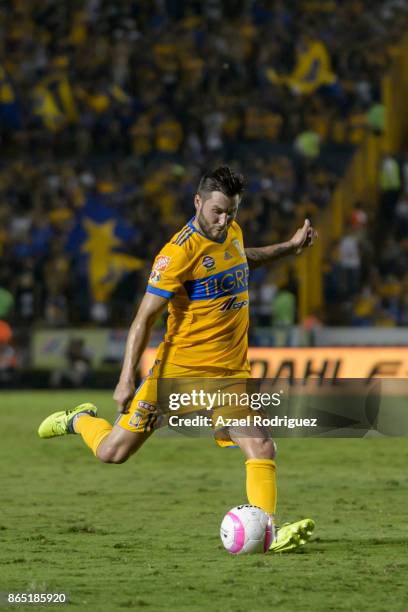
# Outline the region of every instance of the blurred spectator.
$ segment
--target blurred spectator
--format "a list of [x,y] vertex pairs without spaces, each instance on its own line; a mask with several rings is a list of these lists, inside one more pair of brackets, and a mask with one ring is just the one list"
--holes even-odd
[[365,209],[365,205],[361,202],[355,202],[351,215],[351,226],[354,230],[358,230],[366,228],[368,220],[368,216]]
[[302,321],[302,325],[306,331],[311,332],[324,326],[324,314],[320,308],[316,308]]
[[34,273],[30,270],[24,270],[17,278],[15,288],[15,317],[17,322],[21,325],[30,325],[34,320],[36,313],[37,300],[36,297],[37,294],[35,286]]
[[378,298],[373,291],[371,287],[367,285],[358,294],[353,301],[352,318],[352,325],[365,327],[373,325],[376,311],[378,304]]
[[380,216],[383,222],[386,222],[393,218],[398,197],[401,186],[401,176],[398,161],[390,155],[386,155],[382,160],[379,174],[380,196]]
[[12,331],[8,323],[0,320],[0,386],[5,385],[9,385],[15,382],[17,373],[17,359],[16,352],[11,343],[12,335]]
[[319,156],[320,152],[320,137],[318,133],[310,130],[305,131],[298,135],[295,141],[295,149],[299,155],[303,157],[308,160],[314,160]]
[[288,285],[283,285],[278,291],[272,302],[272,321],[274,326],[283,326],[288,327],[295,324],[296,318],[296,297]]
[[5,288],[0,286],[0,319],[7,319],[11,314],[14,304],[14,299],[12,293]]
[[395,222],[394,222],[397,240],[408,236],[408,194],[405,194],[398,200],[395,211]]
[[344,299],[355,295],[358,292],[361,273],[361,258],[359,240],[356,230],[349,226],[346,230],[344,236],[341,238],[338,249],[338,260],[340,269],[342,293]]
[[53,387],[60,387],[67,386],[77,388],[88,385],[92,374],[91,356],[89,351],[86,347],[83,338],[74,338],[70,340],[65,353],[66,367],[59,369],[53,371],[50,378],[50,385]]
[[275,278],[275,272],[272,270],[268,270],[266,274],[259,274],[259,280],[254,282],[251,292],[251,301],[250,299],[251,315],[253,316],[254,324],[262,327],[266,327],[270,326],[272,322],[273,303],[277,292],[277,288]]
[[373,103],[369,108],[366,115],[368,127],[376,134],[380,134],[384,131],[385,125],[385,106],[380,103]]

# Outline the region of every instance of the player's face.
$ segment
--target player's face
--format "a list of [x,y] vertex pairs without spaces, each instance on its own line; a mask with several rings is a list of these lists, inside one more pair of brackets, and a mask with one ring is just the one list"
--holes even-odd
[[195,197],[196,217],[196,221],[199,227],[200,231],[212,240],[223,240],[228,229],[237,214],[239,202],[239,195],[229,197],[219,191],[213,191],[204,201],[197,193]]

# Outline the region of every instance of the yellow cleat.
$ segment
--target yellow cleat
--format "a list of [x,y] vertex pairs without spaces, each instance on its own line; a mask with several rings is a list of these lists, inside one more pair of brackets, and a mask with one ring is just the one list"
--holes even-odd
[[311,519],[304,519],[293,523],[287,523],[278,528],[277,529],[277,534],[276,538],[272,543],[269,550],[275,553],[290,552],[295,550],[305,545],[310,538],[313,532],[316,523]]
[[90,403],[84,403],[72,409],[56,412],[47,417],[40,425],[38,431],[39,438],[49,438],[74,433],[73,422],[74,417],[81,413],[84,413],[95,417],[97,413],[97,407]]

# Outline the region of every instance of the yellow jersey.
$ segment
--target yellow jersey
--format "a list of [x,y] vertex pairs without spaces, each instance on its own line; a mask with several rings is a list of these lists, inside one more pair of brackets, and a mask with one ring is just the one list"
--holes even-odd
[[195,228],[191,220],[165,245],[155,259],[146,291],[169,299],[169,314],[164,342],[160,345],[157,358],[179,365],[249,371],[249,364],[247,359],[249,314],[248,301],[248,286],[249,270],[243,244],[242,232],[235,220],[230,226],[224,239],[219,241],[212,241]]

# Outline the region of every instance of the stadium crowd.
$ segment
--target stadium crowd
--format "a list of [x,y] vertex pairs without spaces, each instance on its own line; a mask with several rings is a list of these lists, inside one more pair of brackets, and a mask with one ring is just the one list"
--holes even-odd
[[398,159],[389,155],[385,156],[381,163],[378,176],[380,195],[379,208],[374,218],[364,202],[356,203],[346,230],[339,242],[333,245],[325,263],[325,292],[326,312],[330,314],[327,323],[367,326],[375,325],[383,327],[408,326],[408,155],[401,155]]
[[[51,326],[88,322],[116,324],[127,320],[144,288],[149,262],[166,239],[191,215],[193,194],[202,168],[226,160],[248,177],[248,191],[240,215],[248,244],[286,240],[292,229],[307,216],[313,220],[326,205],[353,149],[369,130],[381,132],[385,118],[380,96],[380,78],[407,23],[407,4],[399,0],[302,1],[220,0],[178,2],[173,0],[115,2],[106,0],[76,0],[65,4],[54,0],[17,0],[0,3],[0,135],[3,154],[0,169],[0,317],[26,327],[38,320]],[[386,174],[396,174],[389,164],[381,169],[383,215],[393,219],[389,234],[373,243],[373,219],[367,218],[366,203],[356,205],[347,234],[332,250],[326,263],[325,280],[326,313],[319,313],[323,323],[380,324],[407,324],[408,282],[404,274],[406,255],[407,163],[396,164],[399,180],[388,187]],[[135,259],[122,264],[125,275],[101,301],[86,288],[85,240],[75,241],[75,233],[90,208],[127,226],[112,241],[112,251],[122,248]],[[261,272],[254,277],[254,323],[287,325],[296,321],[296,285],[291,277],[281,280]]]

